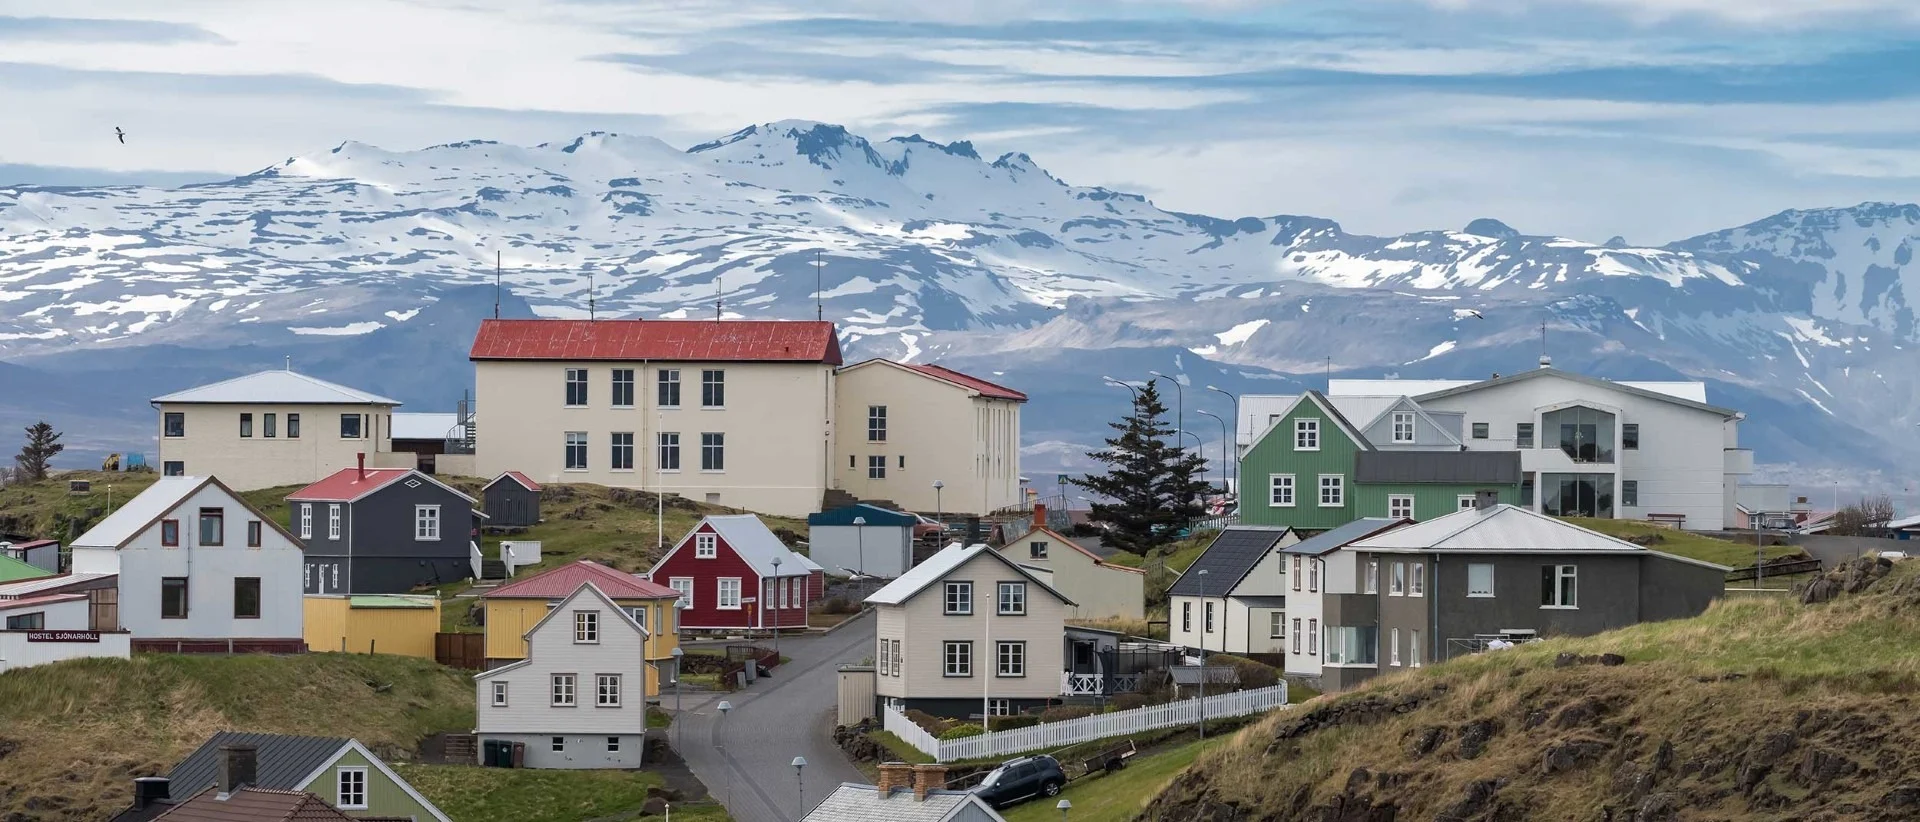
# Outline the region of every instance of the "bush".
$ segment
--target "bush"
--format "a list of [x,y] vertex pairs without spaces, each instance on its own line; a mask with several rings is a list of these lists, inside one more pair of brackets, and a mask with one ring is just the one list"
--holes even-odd
[[859,607],[843,597],[834,597],[824,600],[819,607],[819,611],[824,614],[831,614],[836,615],[854,613],[858,611]]
[[952,726],[938,735],[939,740],[956,740],[981,735],[987,732],[982,726],[972,723],[963,723]]
[[1090,706],[1058,706],[1045,710],[1039,717],[1039,723],[1050,723],[1066,721],[1094,715],[1097,710]]
[[1149,706],[1155,703],[1148,695],[1137,693],[1123,693],[1114,697],[1111,701],[1112,708],[1117,711],[1133,710]]
[[1249,690],[1269,687],[1278,684],[1281,673],[1273,667],[1242,657],[1225,654],[1212,654],[1207,657],[1207,666],[1231,666],[1237,675],[1239,690]]
[[952,725],[950,721],[916,709],[910,709],[905,712],[906,717],[924,730],[935,735],[940,735]]
[[989,729],[996,732],[1028,727],[1039,724],[1041,720],[1039,715],[1025,714],[1017,715],[992,717],[989,722]]

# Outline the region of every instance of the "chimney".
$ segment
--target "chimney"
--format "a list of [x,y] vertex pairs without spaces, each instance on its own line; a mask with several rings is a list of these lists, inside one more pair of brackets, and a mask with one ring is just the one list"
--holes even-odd
[[1475,505],[1476,510],[1485,510],[1495,508],[1498,504],[1498,492],[1491,490],[1481,490],[1476,492]]
[[913,772],[913,782],[914,794],[916,801],[924,801],[931,791],[945,789],[947,784],[947,769],[945,765],[931,764],[914,765]]
[[879,775],[877,790],[882,799],[888,798],[895,789],[905,788],[912,784],[913,765],[902,762],[888,762],[878,765]]
[[133,810],[143,810],[170,799],[170,780],[166,777],[139,777],[134,780],[134,791]]
[[230,795],[242,787],[257,782],[257,748],[252,745],[235,743],[221,746],[216,788],[222,797]]
[[1038,528],[1047,527],[1047,519],[1048,509],[1045,503],[1036,501],[1033,505],[1033,527]]
[[358,481],[362,482],[366,481],[365,452],[357,452],[358,477]]

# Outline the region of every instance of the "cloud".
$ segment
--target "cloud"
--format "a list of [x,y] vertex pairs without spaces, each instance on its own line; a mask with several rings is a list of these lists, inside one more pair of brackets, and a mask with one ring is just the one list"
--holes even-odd
[[82,43],[141,42],[159,43],[180,42],[218,42],[221,38],[206,29],[192,25],[151,20],[115,19],[90,19],[51,17],[20,17],[0,16],[0,42],[36,41]]

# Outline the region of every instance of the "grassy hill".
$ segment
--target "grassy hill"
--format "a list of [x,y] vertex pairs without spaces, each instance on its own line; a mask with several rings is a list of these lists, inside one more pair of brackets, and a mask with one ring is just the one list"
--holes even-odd
[[[1920,760],[1920,563],[1882,564],[1867,559],[1822,579],[1859,592],[1815,605],[1781,597],[1722,600],[1699,618],[1643,625],[1586,638],[1537,643],[1382,677],[1350,693],[1323,698],[1250,726],[1222,749],[1206,753],[1144,810],[1139,819],[1194,819],[1673,820],[1908,820],[1920,817],[1920,790],[1910,778]],[[1595,664],[1602,654],[1619,654],[1625,664]]]

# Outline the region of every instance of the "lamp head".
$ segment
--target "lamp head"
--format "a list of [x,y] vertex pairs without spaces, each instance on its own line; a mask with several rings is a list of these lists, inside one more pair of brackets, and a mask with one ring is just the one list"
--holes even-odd
[[1065,811],[1069,810],[1073,807],[1071,801],[1064,798],[1059,800],[1055,807],[1060,810]]
[[802,756],[797,756],[792,759],[791,764],[796,769],[804,768],[808,764],[806,759]]
[[732,710],[731,702],[723,700],[718,704],[717,709],[724,715]]
[[864,517],[855,517],[852,523],[856,526],[863,526],[867,523]]
[[1156,371],[1149,371],[1148,373],[1152,376],[1156,377],[1160,377],[1164,378],[1166,376],[1160,372]]
[[932,487],[938,490],[944,488],[944,484],[941,480],[936,480],[932,483]]

